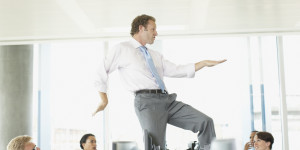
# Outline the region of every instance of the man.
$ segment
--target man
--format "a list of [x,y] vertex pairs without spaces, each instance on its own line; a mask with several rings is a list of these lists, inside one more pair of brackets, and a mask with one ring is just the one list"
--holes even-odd
[[168,123],[178,127],[196,132],[198,132],[198,140],[200,145],[199,149],[209,149],[212,139],[215,138],[215,133],[213,120],[209,117],[190,106],[176,100],[176,94],[169,94],[163,82],[163,76],[170,77],[194,77],[196,71],[197,71],[204,67],[210,67],[225,62],[226,60],[217,61],[207,60],[201,61],[194,64],[180,65],[176,65],[164,59],[161,54],[145,47],[146,44],[153,44],[156,36],[158,35],[156,29],[155,18],[147,15],[136,16],[132,23],[131,33],[132,39],[129,41],[118,44],[114,48],[110,50],[104,60],[104,64],[100,67],[99,74],[99,79],[96,84],[98,88],[100,96],[102,100],[94,114],[104,109],[108,103],[108,99],[106,94],[107,90],[107,83],[108,75],[115,70],[118,69],[125,85],[129,90],[135,94],[135,110],[142,128],[145,131],[153,138],[152,142],[158,147],[165,150],[165,144],[166,124]]
[[254,148],[253,145],[254,147],[254,142],[253,144],[255,134],[259,131],[252,131],[250,134],[250,138],[249,136],[250,141],[245,144],[244,149],[244,150],[248,150]]
[[22,136],[18,136],[14,138],[9,142],[7,146],[7,150],[40,150],[40,148],[36,147],[36,143],[35,145],[31,140],[33,139],[29,136],[25,135],[20,135]]

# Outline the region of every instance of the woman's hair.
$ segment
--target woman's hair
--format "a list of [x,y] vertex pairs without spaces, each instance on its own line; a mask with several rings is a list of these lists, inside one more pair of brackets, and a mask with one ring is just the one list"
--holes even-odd
[[148,21],[151,20],[155,22],[155,18],[154,17],[143,14],[143,15],[138,16],[132,21],[131,28],[131,33],[130,31],[131,36],[132,36],[137,33],[139,32],[139,26],[141,25],[145,27],[146,28],[148,24]]
[[87,140],[89,136],[91,136],[96,137],[94,135],[89,133],[90,134],[87,134],[83,135],[83,136],[80,141],[80,145],[81,149],[84,149],[82,145],[84,143],[86,143],[86,139]]
[[263,140],[267,142],[270,142],[270,144],[269,148],[272,149],[272,144],[274,143],[274,139],[271,133],[267,132],[257,132],[256,134],[257,138]]
[[30,136],[24,135],[20,135],[22,136],[18,136],[14,138],[9,142],[7,146],[7,150],[24,150],[25,146],[26,143],[30,142],[32,138]]

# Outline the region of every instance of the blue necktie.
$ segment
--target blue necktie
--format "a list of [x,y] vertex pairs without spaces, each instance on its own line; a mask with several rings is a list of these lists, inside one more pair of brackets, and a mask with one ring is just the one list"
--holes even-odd
[[154,77],[155,77],[156,81],[156,82],[159,86],[162,91],[165,91],[165,86],[158,73],[157,72],[156,68],[155,67],[152,59],[150,54],[148,52],[146,47],[145,46],[141,46],[138,48],[142,51],[146,61],[151,72]]

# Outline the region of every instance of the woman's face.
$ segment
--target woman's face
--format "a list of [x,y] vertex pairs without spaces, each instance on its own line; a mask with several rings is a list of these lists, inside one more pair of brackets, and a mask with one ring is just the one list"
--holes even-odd
[[82,145],[84,149],[85,150],[96,150],[97,149],[96,146],[97,148],[96,140],[94,136],[89,136],[86,141],[87,142],[82,144]]
[[269,145],[270,147],[270,142],[267,142],[258,138],[256,134],[254,137],[254,146],[255,150],[270,150]]
[[25,144],[25,148],[23,149],[28,150],[40,150],[40,148],[36,146],[33,142],[29,142]]

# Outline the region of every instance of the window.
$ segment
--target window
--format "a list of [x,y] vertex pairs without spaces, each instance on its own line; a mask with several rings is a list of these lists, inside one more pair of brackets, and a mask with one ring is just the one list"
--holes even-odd
[[300,36],[284,36],[283,38],[284,62],[285,75],[286,95],[286,99],[288,115],[288,123],[289,145],[289,149],[293,150],[299,148],[300,144],[296,139],[300,139],[300,100],[299,102],[300,96],[300,78],[299,80],[300,73],[298,67],[299,69],[300,59],[299,61],[300,53],[300,43],[299,45]]
[[[249,139],[249,135],[252,129],[270,131],[276,140],[272,149],[282,149],[282,135],[280,119],[280,106],[277,51],[275,36],[234,36],[232,37],[183,37],[178,37],[157,39],[154,44],[149,46],[162,53],[169,61],[179,64],[194,63],[206,59],[219,60],[227,58],[227,62],[214,67],[207,67],[197,72],[195,78],[191,79],[185,78],[164,78],[169,93],[177,93],[177,100],[191,105],[214,119],[215,127],[218,139],[235,138],[239,150]],[[111,143],[115,141],[134,141],[138,143],[139,148],[143,149],[143,134],[138,120],[134,111],[134,95],[125,89],[116,71],[110,75],[108,97],[109,95],[109,104],[105,111],[92,118],[91,114],[96,108],[100,100],[99,96],[93,86],[95,72],[99,63],[109,49],[122,40],[110,40],[106,42],[101,41],[93,42],[81,42],[41,44],[40,49],[40,66],[39,89],[40,95],[39,106],[41,130],[37,130],[41,140],[41,146],[45,148],[44,142],[51,141],[50,146],[52,150],[69,149],[79,149],[79,141],[83,134],[92,133],[96,135],[98,149],[111,149]],[[286,88],[288,113],[289,143],[290,149],[295,149],[300,146],[296,140],[299,134],[300,103],[298,101],[300,94],[299,84],[300,84],[298,68],[300,54],[298,50],[300,46],[299,42],[300,36],[284,36],[283,41]],[[197,134],[175,127],[168,125],[166,141],[169,149],[187,149],[187,145],[192,141],[197,141]],[[251,118],[251,111],[253,111],[253,122]],[[253,109],[250,107],[253,99]]]
[[[82,136],[87,133],[91,133],[96,136],[98,148],[103,149],[106,142],[104,136],[104,117],[102,112],[95,117],[92,117],[92,113],[98,106],[100,99],[93,85],[95,72],[98,63],[103,57],[104,49],[103,42],[75,42],[73,43],[64,43],[42,44],[41,47],[41,61],[42,67],[40,68],[41,74],[40,80],[41,88],[41,113],[48,113],[48,117],[41,117],[41,147],[45,148],[49,146],[52,150],[69,149],[80,150],[79,143]],[[47,121],[50,124],[42,124]],[[48,104],[44,102],[48,100]]]

